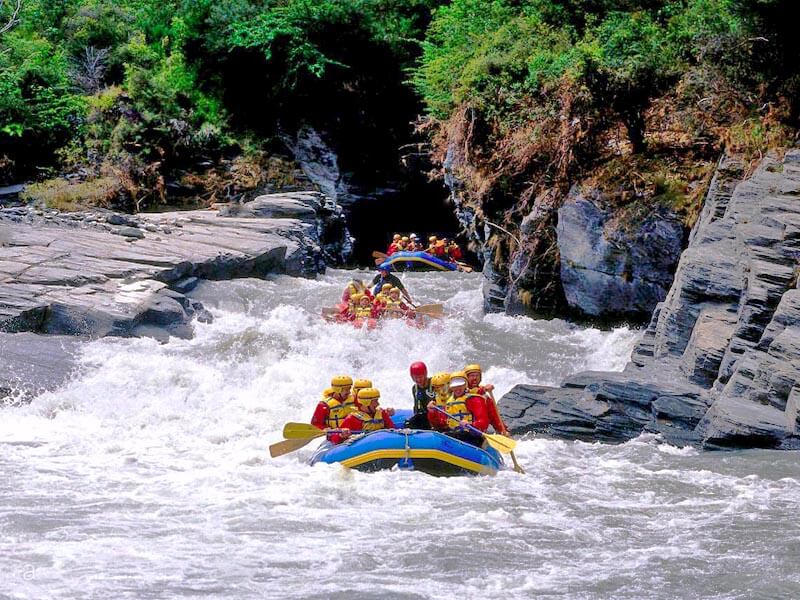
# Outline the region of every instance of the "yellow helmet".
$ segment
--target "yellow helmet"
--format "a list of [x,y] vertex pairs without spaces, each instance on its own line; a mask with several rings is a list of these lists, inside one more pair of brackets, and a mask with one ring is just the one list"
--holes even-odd
[[386,292],[390,291],[393,287],[393,286],[394,285],[386,283],[388,284],[383,284],[381,287],[381,292]]
[[482,372],[481,368],[479,364],[469,364],[471,365],[467,365],[463,370],[463,374],[467,374],[475,372],[481,373]]
[[353,384],[353,390],[359,390],[372,387],[372,382],[368,379],[356,379]]
[[378,389],[370,387],[358,390],[358,395],[357,397],[359,401],[378,399],[380,398],[380,393]]
[[437,240],[436,236],[430,236],[429,238],[429,242],[435,242]]
[[436,387],[442,386],[448,384],[451,378],[450,373],[445,372],[441,372],[436,374],[431,377],[431,386]]
[[409,241],[409,238],[406,236],[402,236],[401,240],[405,242]]
[[337,375],[332,378],[331,382],[331,386],[335,388],[340,388],[345,387],[352,386],[353,382],[352,377],[345,375]]

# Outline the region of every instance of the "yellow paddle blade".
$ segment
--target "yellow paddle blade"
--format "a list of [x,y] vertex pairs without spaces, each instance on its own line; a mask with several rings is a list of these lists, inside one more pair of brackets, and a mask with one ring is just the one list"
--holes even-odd
[[515,449],[517,442],[510,438],[497,434],[483,434],[488,444],[500,453],[510,453]]
[[269,448],[270,456],[274,458],[293,452],[303,447],[312,441],[315,438],[309,438],[305,439],[289,439],[270,445]]
[[315,426],[308,423],[287,423],[283,430],[283,436],[288,439],[311,439],[325,435],[325,432]]

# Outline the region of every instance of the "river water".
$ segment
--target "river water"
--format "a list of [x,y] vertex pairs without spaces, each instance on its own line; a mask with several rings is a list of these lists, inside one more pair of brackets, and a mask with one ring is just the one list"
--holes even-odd
[[478,361],[500,395],[519,382],[554,384],[570,373],[585,369],[622,369],[638,333],[624,328],[605,332],[564,323],[482,314],[479,276],[453,273],[404,275],[418,301],[444,302],[450,316],[422,332],[397,322],[371,332],[322,322],[318,310],[336,298],[352,272],[332,271],[315,281],[285,278],[206,283],[194,293],[216,316],[212,325],[197,325],[197,337],[161,345],[148,339],[104,339],[85,345],[74,381],[59,391],[40,396],[28,406],[0,410],[0,598],[527,598],[545,596],[575,598],[787,598],[800,596],[800,466],[795,453],[745,452],[718,454],[674,449],[646,436],[619,447],[538,439],[521,440],[517,454],[527,474],[504,471],[493,477],[439,479],[410,472],[358,473],[333,465],[305,466],[315,445],[273,461],[266,452],[286,421],[307,421],[330,375],[342,372],[374,379],[384,406],[411,407],[408,363],[422,359],[435,372]]

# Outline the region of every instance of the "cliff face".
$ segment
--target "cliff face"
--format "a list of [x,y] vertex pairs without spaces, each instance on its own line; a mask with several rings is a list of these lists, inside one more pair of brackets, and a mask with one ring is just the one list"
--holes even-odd
[[623,442],[645,432],[661,433],[669,443],[701,445],[706,448],[757,447],[800,448],[800,293],[797,276],[800,253],[800,150],[792,150],[781,160],[769,157],[763,160],[751,177],[741,182],[742,166],[731,160],[721,162],[666,299],[656,307],[653,316],[623,373],[581,373],[564,381],[561,388],[520,385],[505,396],[501,404],[506,421],[516,433],[536,431],[564,438]]

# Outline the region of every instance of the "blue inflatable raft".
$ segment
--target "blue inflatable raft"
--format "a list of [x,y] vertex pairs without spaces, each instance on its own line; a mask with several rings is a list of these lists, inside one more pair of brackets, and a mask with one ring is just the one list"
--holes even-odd
[[[321,462],[330,464],[338,462],[347,467],[365,471],[373,471],[396,468],[403,470],[414,470],[437,476],[494,474],[504,466],[501,455],[491,447],[480,448],[438,432],[421,430],[396,429],[392,430],[380,430],[355,436],[340,444],[334,445],[327,441],[320,446],[310,460],[310,464]],[[393,418],[396,425],[400,428],[412,411],[397,411]]]
[[393,268],[396,270],[432,270],[455,271],[459,269],[458,264],[438,258],[425,252],[409,252],[401,251],[388,256],[377,268]]

